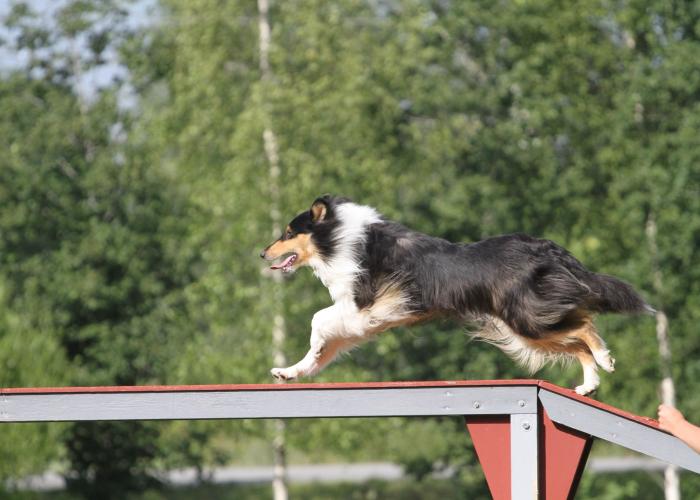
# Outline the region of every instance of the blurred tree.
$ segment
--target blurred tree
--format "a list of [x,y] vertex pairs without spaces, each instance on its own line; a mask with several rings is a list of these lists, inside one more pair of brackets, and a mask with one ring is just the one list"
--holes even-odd
[[[261,90],[258,94],[261,100],[257,107],[262,116],[263,128],[263,144],[268,167],[269,216],[272,223],[271,240],[278,238],[283,232],[280,209],[280,184],[279,179],[281,174],[278,142],[274,127],[275,122],[270,115],[266,94],[270,92],[273,81],[273,75],[269,61],[269,55],[271,42],[268,0],[257,0],[259,21],[258,28],[259,61]],[[276,367],[284,367],[288,364],[284,350],[287,333],[284,312],[282,283],[283,279],[281,273],[272,273],[273,286],[269,293],[276,299],[271,305],[272,320],[271,331],[272,361]],[[288,496],[285,436],[285,420],[279,419],[274,422],[275,432],[272,440],[274,473],[272,482],[273,500],[287,500]],[[276,383],[284,383],[278,379]]]
[[[191,207],[187,222],[191,231],[180,243],[183,248],[201,248],[198,280],[187,289],[185,309],[197,332],[181,345],[174,369],[168,375],[167,381],[186,383],[223,383],[268,382],[272,348],[270,336],[272,313],[278,305],[272,283],[261,275],[259,252],[269,241],[271,228],[267,161],[264,154],[262,115],[259,108],[258,12],[255,0],[233,3],[200,0],[163,2],[162,25],[137,35],[121,48],[139,95],[139,121],[135,129],[155,159],[178,180]],[[165,448],[176,449],[182,440],[196,439],[202,450],[221,449],[215,444],[243,433],[263,434],[266,428],[259,422],[198,422],[177,426],[177,432],[167,431]],[[169,465],[200,465],[203,456],[197,454],[171,461]]]
[[[130,384],[163,381],[167,376],[189,327],[182,313],[183,289],[193,280],[193,250],[178,246],[187,231],[183,218],[188,205],[164,172],[152,167],[147,151],[135,145],[126,145],[131,120],[117,106],[117,88],[104,89],[89,102],[76,92],[83,70],[98,63],[104,43],[91,44],[88,52],[69,44],[68,53],[60,54],[58,47],[94,34],[94,26],[117,7],[117,3],[68,2],[57,11],[58,23],[42,40],[50,54],[35,57],[28,67],[6,80],[2,110],[4,156],[0,173],[1,232],[0,253],[8,308],[22,319],[25,338],[47,337],[44,343],[56,342],[60,347],[54,366],[70,363],[70,370],[50,382],[43,376],[46,385],[65,383],[77,385]],[[72,476],[69,484],[87,497],[121,497],[123,492],[146,487],[152,460],[159,454],[153,443],[158,431],[154,424],[136,423],[72,424],[64,434]],[[31,12],[17,7],[12,13],[20,30]],[[32,37],[21,32],[17,39],[20,46]],[[2,384],[23,383],[21,377]],[[113,34],[113,25],[102,28]],[[47,375],[56,368],[46,367]]]

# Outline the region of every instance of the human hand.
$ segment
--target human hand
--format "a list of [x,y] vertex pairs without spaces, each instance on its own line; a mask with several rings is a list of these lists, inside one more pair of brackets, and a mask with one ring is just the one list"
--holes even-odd
[[675,435],[680,429],[686,421],[686,420],[680,411],[673,407],[668,405],[661,404],[658,408],[658,417],[660,428]]

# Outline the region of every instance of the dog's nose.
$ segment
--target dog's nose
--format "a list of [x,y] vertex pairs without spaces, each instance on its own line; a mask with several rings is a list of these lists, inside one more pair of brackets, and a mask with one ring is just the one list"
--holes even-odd
[[259,255],[260,257],[264,259],[266,254],[266,250],[262,250]]

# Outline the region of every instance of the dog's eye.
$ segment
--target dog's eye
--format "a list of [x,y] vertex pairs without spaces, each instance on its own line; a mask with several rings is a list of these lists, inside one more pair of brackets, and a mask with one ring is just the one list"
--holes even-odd
[[292,232],[291,230],[287,230],[285,234],[285,239],[290,239],[292,236]]

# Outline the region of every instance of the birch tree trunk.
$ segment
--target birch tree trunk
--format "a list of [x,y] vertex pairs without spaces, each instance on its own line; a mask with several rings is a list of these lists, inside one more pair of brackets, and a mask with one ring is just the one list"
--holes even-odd
[[[272,237],[277,238],[281,232],[280,215],[280,192],[279,183],[280,171],[277,139],[272,127],[272,119],[263,93],[261,102],[264,126],[263,137],[264,148],[269,167],[268,174],[270,197],[270,218],[272,222]],[[286,366],[286,361],[283,350],[286,333],[286,327],[282,307],[283,301],[281,284],[282,276],[278,273],[273,273],[273,298],[272,305],[275,309],[273,315],[272,340],[272,349],[274,366]],[[275,435],[273,439],[273,451],[274,457],[273,496],[274,500],[287,500],[288,496],[286,477],[285,431],[285,421],[280,419],[274,422]],[[259,26],[259,64],[264,93],[272,78],[269,62],[270,36],[270,27],[268,15],[269,7],[268,0],[258,0]]]
[[[663,289],[663,277],[660,267],[657,240],[657,227],[653,212],[649,213],[646,224],[646,236],[651,259],[652,273],[652,283],[657,302],[657,311],[655,315],[656,321],[656,331],[660,360],[662,379],[660,386],[661,397],[663,404],[675,407],[675,387],[672,375],[672,364],[669,337],[668,319],[664,311],[661,301]],[[665,468],[664,477],[665,500],[680,500],[679,474],[676,466],[669,465]]]

